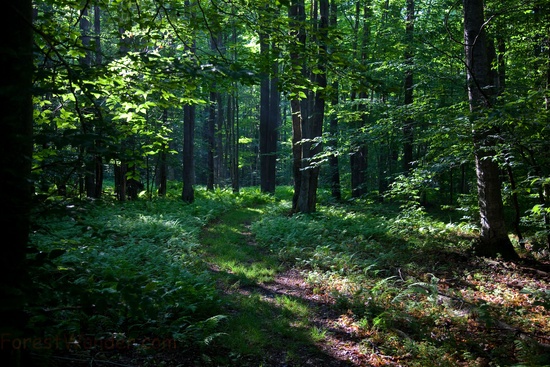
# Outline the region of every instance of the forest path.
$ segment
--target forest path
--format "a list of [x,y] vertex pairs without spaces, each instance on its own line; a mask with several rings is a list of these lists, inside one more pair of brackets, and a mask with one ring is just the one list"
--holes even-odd
[[[205,249],[207,260],[212,271],[216,274],[218,286],[224,295],[226,313],[231,315],[227,329],[228,336],[224,341],[230,351],[239,353],[252,366],[321,366],[332,367],[357,366],[392,365],[391,357],[368,353],[364,354],[366,347],[361,345],[361,339],[344,315],[334,310],[334,299],[329,295],[320,293],[307,282],[302,271],[295,268],[283,268],[276,255],[257,245],[250,230],[251,223],[259,218],[262,210],[251,208],[242,208],[227,213],[206,227],[201,235],[201,242]],[[243,360],[238,360],[239,365],[243,366]]]

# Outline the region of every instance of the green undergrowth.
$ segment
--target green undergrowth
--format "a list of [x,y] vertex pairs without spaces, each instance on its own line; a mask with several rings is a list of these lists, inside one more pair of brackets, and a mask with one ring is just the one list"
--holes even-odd
[[[549,366],[549,280],[532,265],[525,270],[521,265],[473,257],[468,251],[476,230],[468,223],[438,221],[421,211],[398,212],[393,206],[363,201],[333,202],[321,191],[317,213],[291,215],[291,188],[281,187],[273,197],[253,189],[242,189],[239,195],[223,190],[207,191],[198,189],[194,204],[183,204],[175,190],[164,198],[144,199],[121,203],[108,200],[88,201],[52,200],[37,208],[28,258],[34,285],[28,301],[29,331],[36,353],[72,361],[74,366],[87,365],[98,358],[110,363],[145,366],[240,366],[311,365],[321,345],[344,333],[357,344],[353,352],[365,365],[440,366]],[[315,296],[328,302],[330,310],[321,323],[310,318],[320,309],[303,298],[265,290],[278,274],[292,267],[301,273]],[[331,348],[346,348],[346,343]]]
[[226,275],[225,282],[239,282],[242,286],[270,281],[279,269],[279,263],[275,257],[269,256],[253,242],[253,238],[245,234],[250,231],[249,225],[263,214],[262,209],[252,208],[240,208],[228,212],[219,219],[204,229],[201,244],[206,247],[207,256],[206,261],[218,272]]
[[219,334],[219,325],[225,318],[215,280],[203,257],[200,235],[204,228],[225,213],[235,208],[258,205],[263,199],[254,189],[237,196],[220,190],[212,192],[198,190],[196,202],[187,206],[175,195],[160,199],[117,202],[108,200],[86,201],[52,200],[37,208],[28,258],[34,285],[28,301],[29,325],[29,339],[34,340],[33,353],[46,354],[84,352],[88,355],[105,351],[114,355],[133,353],[142,357],[151,354],[181,352],[184,359],[199,358],[207,346]]
[[211,362],[218,365],[271,365],[286,362],[290,364],[299,360],[301,351],[312,347],[311,338],[308,334],[308,315],[310,311],[303,301],[283,295],[266,295],[262,290],[262,286],[273,281],[275,275],[284,269],[278,257],[258,245],[250,232],[251,225],[265,215],[266,205],[248,208],[238,208],[227,212],[209,226],[204,228],[200,243],[204,246],[205,258],[214,273],[219,288],[223,293],[224,308],[229,315],[223,326],[222,333],[211,348],[217,352],[211,354]]
[[550,324],[548,320],[549,278],[525,273],[513,264],[474,257],[468,252],[475,234],[468,223],[441,222],[421,211],[397,212],[377,204],[356,201],[343,204],[320,205],[315,214],[287,216],[273,210],[252,225],[252,230],[259,244],[278,256],[283,263],[300,268],[316,294],[330,297],[341,317],[334,322],[360,339],[360,352],[368,356],[370,365],[447,366],[515,365],[538,366],[550,365],[549,340]]

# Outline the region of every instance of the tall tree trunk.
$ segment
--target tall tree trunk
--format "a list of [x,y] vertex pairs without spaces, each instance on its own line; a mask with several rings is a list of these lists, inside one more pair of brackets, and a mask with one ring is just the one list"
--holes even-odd
[[[520,245],[523,249],[525,247],[524,241],[520,226],[521,220],[521,210],[517,190],[517,186],[513,170],[509,152],[505,152],[505,167],[511,187],[511,199],[514,210],[514,219],[512,223]],[[496,38],[496,42],[498,50],[498,54],[493,56],[497,61],[497,76],[496,93],[499,95],[505,91],[506,85],[506,63],[505,59],[506,51],[506,43],[502,35],[498,34]]]
[[[351,183],[351,195],[355,198],[360,197],[367,192],[367,178],[366,174],[368,166],[368,161],[369,147],[363,136],[357,134],[358,138],[354,140],[350,157]],[[360,40],[359,46],[356,39],[354,46],[356,53],[364,65],[369,62],[369,57],[367,51],[371,36],[370,19],[372,15],[372,10],[370,0],[363,4],[358,0],[355,10],[355,28],[358,40]],[[354,123],[354,127],[359,131],[368,124],[367,103],[367,92],[364,90],[359,90],[359,103],[357,104],[358,120]],[[356,98],[356,90],[351,95],[352,100]],[[361,19],[361,10],[362,12],[362,22]]]
[[[545,34],[537,34],[537,43],[535,46],[535,57],[539,58],[539,67],[541,67],[541,75],[545,75],[545,78],[542,82],[543,88],[547,91],[544,95],[544,103],[546,111],[550,111],[550,93],[547,92],[550,90],[550,46],[550,35],[547,28]],[[535,170],[538,171],[538,177],[542,179],[539,188],[539,202],[546,210],[543,211],[544,223],[544,227],[547,234],[546,238],[547,248],[550,252],[550,214],[547,209],[550,208],[550,184],[542,177],[549,177],[543,171],[538,163],[535,163]],[[547,2],[541,1],[535,1],[534,12],[536,22],[540,24],[548,24],[548,11],[549,7]],[[546,122],[550,124],[550,117],[547,117]],[[547,112],[546,116],[550,116]],[[536,162],[533,157],[533,162]]]
[[[332,85],[332,89],[333,93],[331,103],[334,111],[329,122],[330,143],[330,148],[333,153],[329,158],[331,193],[332,197],[338,200],[341,200],[341,185],[338,152],[338,135],[339,131],[338,122],[338,118],[336,110],[335,110],[339,103],[339,84],[337,78],[334,78]],[[336,0],[330,0],[330,9],[329,24],[331,29],[337,29],[338,6]]]
[[[259,145],[260,163],[260,188],[262,192],[270,192],[269,190],[270,182],[269,184],[268,161],[268,153],[267,149],[269,136],[268,136],[270,117],[269,118],[270,109],[269,107],[270,93],[269,72],[264,72],[261,78],[260,85],[260,116],[259,131],[260,137]],[[269,59],[269,44],[267,34],[264,32],[260,32],[259,38],[260,44],[260,54],[264,61]]]
[[[407,0],[406,3],[406,40],[405,63],[406,67],[404,83],[404,102],[405,106],[412,106],[413,102],[414,82],[413,76],[414,56],[414,17],[415,7],[414,0]],[[410,116],[411,112],[409,108],[403,127],[404,144],[403,147],[403,169],[406,174],[410,171],[413,160],[413,145],[414,133],[413,129],[414,119]]]
[[[303,120],[301,97],[299,88],[292,93],[291,98],[292,140],[292,151],[293,161],[292,168],[294,180],[294,190],[292,208],[293,212],[297,211],[298,198],[301,191],[302,177],[302,172],[301,168],[302,162],[302,147],[301,142],[303,134],[302,131],[302,118]],[[296,42],[290,45],[290,54],[292,70],[292,75],[296,76],[300,71],[305,62],[303,58],[306,38],[306,34],[304,29],[305,15],[305,8],[303,0],[291,0],[291,4],[289,8],[289,14],[291,33],[296,39]]]
[[278,51],[276,45],[270,42],[268,34],[264,32],[260,32],[260,51],[266,66],[264,75],[262,78],[260,88],[260,187],[262,192],[275,194],[276,182],[276,166],[277,154],[278,126],[280,113],[279,108],[278,73],[278,64],[276,60],[278,56]]
[[[23,334],[27,318],[23,310],[28,293],[24,288],[28,285],[27,270],[25,264],[25,255],[28,243],[31,201],[31,174],[33,105],[31,92],[33,72],[32,2],[28,0],[9,0],[4,2],[0,14],[2,41],[0,64],[0,101],[2,108],[0,143],[0,168],[1,172],[0,187],[0,201],[2,205],[1,231],[4,237],[0,259],[0,334],[5,338],[22,338],[28,336]],[[0,365],[8,367],[26,365],[31,362],[23,359],[21,348],[15,348],[15,344],[7,342],[0,349]]]
[[475,117],[492,108],[496,93],[495,86],[495,78],[491,65],[484,28],[484,13],[483,0],[463,0],[464,10],[464,35],[468,91],[471,115],[473,120],[474,126],[473,140],[476,165],[477,183],[481,222],[481,232],[479,242],[476,246],[476,253],[481,256],[494,257],[500,255],[506,259],[514,259],[519,258],[509,238],[505,223],[498,163],[494,159],[496,142],[493,137],[497,132],[494,126],[482,126]]
[[271,46],[271,52],[273,60],[270,81],[269,123],[267,146],[268,160],[267,169],[269,185],[266,188],[268,192],[275,193],[276,185],[277,161],[277,157],[280,120],[280,95],[278,85],[278,71],[279,65],[277,61],[276,61],[279,56],[279,52],[274,42]]
[[318,50],[316,64],[317,72],[313,74],[312,81],[318,88],[314,94],[311,116],[306,120],[302,120],[302,134],[305,141],[302,145],[302,182],[297,204],[297,211],[304,213],[316,212],[316,204],[319,172],[320,168],[315,162],[315,158],[322,150],[322,146],[321,142],[316,140],[321,138],[325,111],[325,90],[327,85],[326,72],[327,50],[329,15],[329,0],[319,0],[319,17],[317,29],[318,37],[317,36]]
[[195,198],[194,193],[195,174],[194,153],[195,121],[195,111],[196,107],[191,105],[184,105],[184,115],[183,117],[184,121],[183,126],[184,130],[183,134],[184,138],[183,145],[183,179],[182,200],[187,203],[193,203]]
[[[96,198],[100,198],[102,194],[103,188],[104,171],[103,158],[98,152],[102,149],[103,144],[100,140],[96,140],[95,144],[96,150],[94,157],[95,168],[95,172],[94,185],[95,183],[94,193]],[[101,36],[101,11],[99,6],[95,4],[94,9],[94,22],[95,48],[94,52],[95,56],[95,65],[101,66],[102,62]]]
[[[196,110],[196,106],[187,104],[183,108],[184,115],[183,116],[183,177],[182,200],[187,203],[193,203],[195,198],[194,183],[195,185],[195,170],[194,147],[195,134]],[[193,55],[196,47],[194,39],[189,49]],[[189,1],[188,0],[184,1],[187,7],[189,7]]]
[[209,101],[209,114],[207,122],[206,131],[207,155],[207,190],[214,190],[215,166],[215,135],[216,115],[217,93],[212,91],[211,90]]
[[[270,189],[269,159],[268,142],[269,138],[270,110],[270,87],[269,72],[265,71],[260,82],[260,127],[259,125],[260,135],[259,149],[260,157],[260,187],[262,192],[271,192]],[[266,62],[269,58],[269,43],[267,34],[264,32],[260,32],[259,41],[260,39],[260,53],[262,57]]]
[[[91,24],[88,18],[89,14],[89,9],[86,7],[81,10],[79,26],[81,34],[81,41],[85,51],[84,56],[80,58],[79,63],[83,74],[88,73],[92,64],[92,53],[90,48],[91,44]],[[82,148],[82,155],[85,162],[84,185],[87,197],[94,198],[98,197],[96,190],[95,176],[97,167],[96,166],[94,149],[86,148]],[[81,122],[83,134],[84,134],[86,139],[90,139],[85,135],[93,133],[94,128],[93,123],[86,117],[82,117]],[[96,143],[94,140],[94,146]]]
[[[118,201],[125,201],[127,198],[127,176],[128,168],[127,159],[123,153],[119,153],[120,162],[115,163],[114,170],[115,191]],[[131,39],[124,36],[125,30],[123,27],[119,27],[118,32],[120,37],[119,40],[119,52],[120,56],[126,55],[130,50],[130,45]],[[128,139],[124,138],[119,149],[119,152],[123,152],[127,149],[128,143]]]
[[94,39],[95,45],[95,64],[100,66],[103,62],[102,56],[101,37],[101,9],[99,5],[94,5],[94,31],[95,41]]
[[215,146],[214,153],[214,182],[219,183],[223,183],[227,176],[226,173],[226,160],[224,159],[226,155],[224,148],[223,139],[223,135],[225,119],[223,104],[222,93],[216,92],[215,126],[214,134],[215,138],[214,140]]
[[237,88],[235,88],[235,94],[228,95],[227,112],[228,122],[230,129],[229,139],[230,153],[230,172],[232,189],[234,193],[238,193],[240,191],[239,176],[239,131],[238,108]]
[[[239,147],[240,130],[239,121],[239,99],[238,82],[234,81],[233,84],[233,92],[228,97],[228,121],[231,125],[231,161],[230,166],[232,189],[234,193],[238,193],[240,190],[240,180],[239,157],[240,152]],[[232,40],[233,44],[237,45],[237,29],[234,20],[237,18],[233,17],[232,28]],[[238,53],[235,47],[232,54],[232,59],[236,64]]]
[[[166,151],[168,148],[167,144],[162,147],[162,151],[160,152],[160,156],[158,166],[158,196],[165,196],[167,192],[167,156]],[[166,108],[163,110],[162,119],[163,125],[167,126],[168,120],[168,111]]]
[[[338,121],[338,117],[336,112],[334,112],[330,120],[329,125],[330,143],[329,143],[332,153],[329,157],[331,196],[339,201],[342,197],[341,190],[341,184],[338,151],[338,136],[339,132]],[[339,103],[338,91],[339,85],[335,80],[332,84],[334,94],[331,102],[334,109]]]

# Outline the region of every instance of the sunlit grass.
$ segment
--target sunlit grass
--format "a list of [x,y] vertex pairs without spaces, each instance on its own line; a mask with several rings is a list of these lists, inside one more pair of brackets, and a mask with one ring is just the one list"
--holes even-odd
[[226,335],[221,341],[225,347],[236,353],[254,358],[256,362],[268,357],[270,353],[265,353],[270,350],[273,354],[278,350],[283,350],[287,353],[294,353],[309,345],[311,339],[308,335],[307,326],[307,315],[309,311],[306,306],[297,301],[284,297],[277,297],[273,300],[267,299],[262,294],[254,293],[246,294],[235,293],[226,297],[229,308],[236,311],[224,326]]
[[270,256],[253,242],[253,238],[249,233],[249,224],[260,216],[262,210],[248,208],[232,210],[226,213],[219,222],[204,229],[201,242],[205,248],[206,260],[218,271],[229,274],[227,279],[231,280],[235,278],[243,284],[252,284],[270,281],[280,268],[277,258]]
[[[275,196],[262,194],[255,187],[235,194],[228,190],[197,190],[197,203],[184,206],[175,194],[162,199],[121,203],[97,202],[67,206],[62,215],[38,218],[32,239],[45,262],[33,276],[44,286],[36,295],[34,310],[61,307],[69,309],[51,323],[58,323],[49,333],[69,330],[74,333],[116,331],[162,333],[184,340],[202,350],[220,361],[219,365],[265,366],[274,365],[268,358],[279,357],[278,364],[298,365],[304,350],[311,350],[316,343],[330,343],[336,336],[335,327],[359,339],[359,350],[372,365],[388,362],[409,366],[463,365],[476,366],[491,361],[505,366],[511,358],[518,365],[543,365],[550,360],[550,356],[535,344],[508,331],[494,332],[495,320],[502,320],[533,335],[547,335],[549,331],[547,283],[542,278],[522,273],[498,261],[468,258],[465,254],[469,234],[463,226],[441,222],[427,215],[408,217],[376,204],[363,202],[319,204],[317,213],[290,215],[291,188],[280,187]],[[269,290],[268,285],[283,269],[299,268],[316,297],[327,299],[333,318],[330,328],[311,319],[316,306],[303,299]],[[82,307],[82,303],[95,305],[90,315]],[[40,313],[31,320],[42,323]]]
[[323,341],[327,338],[328,332],[326,329],[314,326],[310,330],[310,335],[313,342],[319,342]]

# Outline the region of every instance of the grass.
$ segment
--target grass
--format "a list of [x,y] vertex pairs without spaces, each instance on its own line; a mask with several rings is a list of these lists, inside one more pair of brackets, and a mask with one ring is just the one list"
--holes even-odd
[[[367,365],[438,366],[550,366],[550,304],[548,263],[512,263],[473,257],[467,252],[474,232],[463,222],[444,223],[424,213],[402,213],[368,202],[357,201],[341,204],[322,201],[316,214],[289,216],[291,190],[279,187],[275,196],[263,195],[256,189],[245,189],[238,195],[220,189],[212,192],[198,190],[196,203],[185,206],[175,194],[166,198],[120,203],[105,201],[52,201],[34,221],[29,261],[35,289],[29,299],[30,330],[40,342],[45,336],[86,337],[104,341],[118,339],[134,348],[105,351],[98,347],[75,349],[75,345],[38,352],[52,358],[70,358],[75,366],[89,364],[97,353],[113,363],[136,365],[267,366],[282,365],[329,365],[335,361],[322,356],[321,346],[343,356],[353,355]],[[302,294],[274,290],[268,286],[290,267],[298,270],[305,280]],[[177,348],[152,349],[151,340],[176,342]]]
[[[228,351],[226,355],[234,358],[239,357],[241,365],[264,363],[274,363],[273,358],[281,359],[289,361],[297,357],[302,349],[310,347],[312,343],[307,331],[309,308],[298,300],[287,296],[273,295],[265,295],[259,286],[273,281],[275,275],[283,269],[278,257],[258,245],[250,232],[250,225],[264,214],[265,208],[237,208],[227,212],[211,225],[204,228],[201,238],[206,261],[215,272],[218,285],[224,292],[222,298],[227,312],[232,315],[223,326],[223,335],[213,348],[221,348]],[[217,363],[226,364],[232,362],[225,357],[218,355]]]
[[275,257],[267,256],[253,241],[252,236],[246,234],[249,230],[248,225],[262,215],[262,210],[251,208],[239,208],[227,212],[215,222],[205,228],[200,242],[204,245],[208,263],[216,270],[230,275],[226,281],[238,281],[243,285],[265,282],[272,280],[274,275],[280,270],[279,263]]

